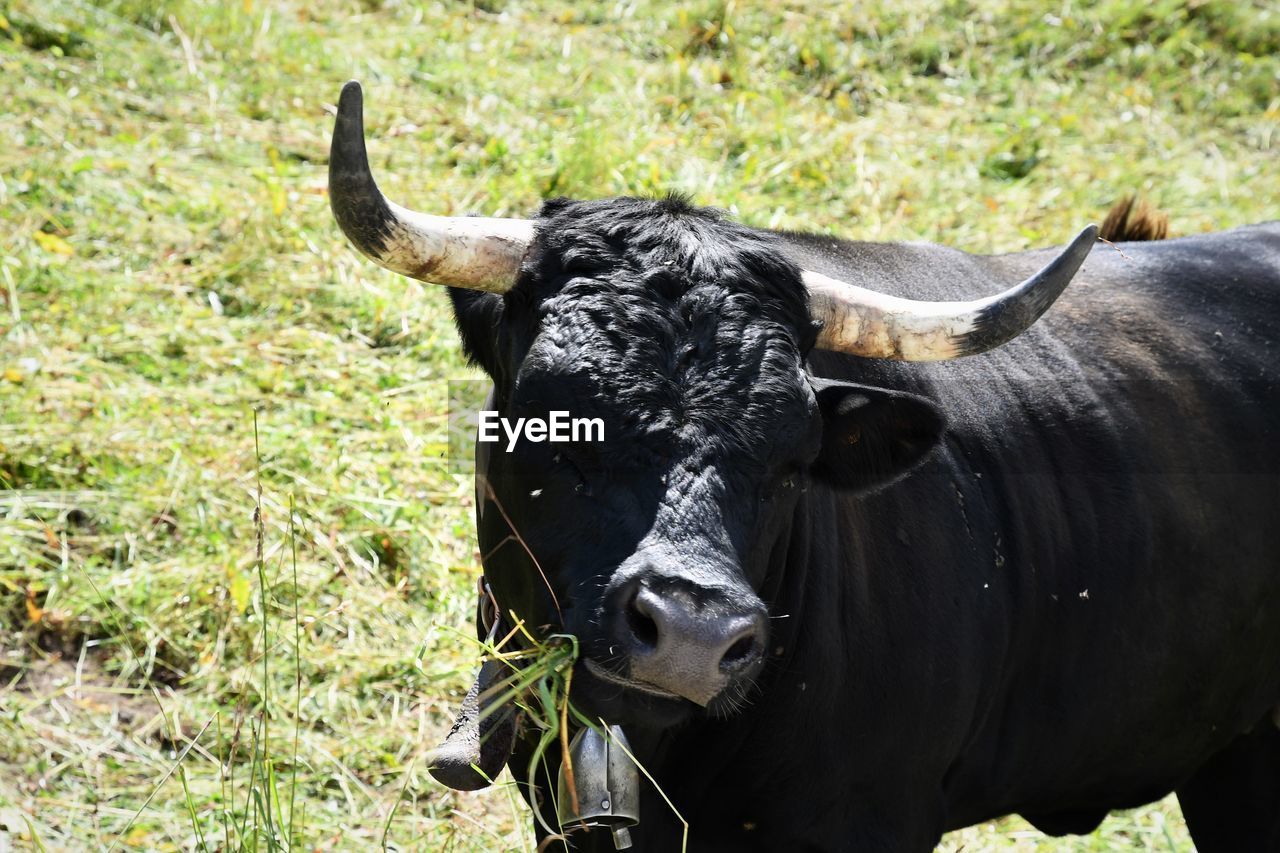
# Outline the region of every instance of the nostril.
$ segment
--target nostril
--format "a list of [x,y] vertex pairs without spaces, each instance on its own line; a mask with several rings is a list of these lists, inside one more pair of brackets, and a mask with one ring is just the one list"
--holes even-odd
[[630,632],[644,650],[650,650],[657,647],[659,635],[658,626],[654,620],[637,606],[637,599],[633,598],[626,609],[626,620]]
[[721,659],[719,664],[721,668],[732,668],[750,658],[755,650],[755,641],[753,633],[740,638],[730,646]]

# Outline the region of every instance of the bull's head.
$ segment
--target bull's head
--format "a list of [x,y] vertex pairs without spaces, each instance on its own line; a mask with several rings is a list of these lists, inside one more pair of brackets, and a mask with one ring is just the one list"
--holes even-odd
[[500,603],[543,631],[576,634],[583,655],[573,681],[575,702],[611,722],[662,725],[699,713],[730,712],[756,676],[769,648],[771,594],[786,555],[796,509],[807,488],[872,489],[898,478],[928,454],[943,430],[943,417],[924,396],[813,378],[805,365],[815,347],[866,357],[920,361],[952,358],[996,347],[1028,328],[1060,294],[1095,241],[1089,228],[1039,274],[997,296],[973,302],[921,302],[892,297],[801,268],[784,255],[776,236],[741,226],[677,200],[551,201],[534,221],[436,217],[408,211],[384,199],[371,176],[364,147],[359,86],[350,82],[341,94],[330,167],[331,204],[342,229],[363,253],[390,270],[451,288],[458,328],[469,356],[494,380],[492,406],[508,419],[545,417],[554,409],[605,422],[603,443],[527,443],[480,453],[478,464],[479,534],[486,574]]

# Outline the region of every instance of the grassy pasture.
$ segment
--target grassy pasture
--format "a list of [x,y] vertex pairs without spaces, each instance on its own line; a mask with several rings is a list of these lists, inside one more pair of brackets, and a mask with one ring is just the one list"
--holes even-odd
[[[475,796],[446,792],[428,778],[422,757],[447,728],[475,660],[469,639],[476,571],[469,479],[445,464],[447,379],[475,376],[461,360],[444,293],[378,271],[347,247],[327,212],[325,166],[333,100],[347,77],[365,82],[371,155],[385,191],[407,204],[441,213],[529,214],[543,197],[687,192],[750,223],[874,239],[939,241],[977,252],[1060,243],[1122,195],[1137,191],[1168,213],[1177,235],[1280,217],[1280,11],[1265,1],[1043,3],[1030,0],[720,3],[347,0],[98,0],[0,0],[0,850],[241,848],[482,850],[531,849],[525,812],[509,784]],[[1174,800],[1112,817],[1089,838],[1050,841],[1015,818],[949,835],[943,849],[1185,850],[1191,847]]]

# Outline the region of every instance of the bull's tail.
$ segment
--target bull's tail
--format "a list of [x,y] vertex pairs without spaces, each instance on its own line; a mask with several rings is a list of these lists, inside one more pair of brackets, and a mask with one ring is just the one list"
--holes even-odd
[[1111,208],[1101,226],[1098,237],[1111,242],[1148,241],[1165,239],[1168,235],[1168,216],[1149,205],[1144,201],[1139,202],[1133,194],[1120,200]]

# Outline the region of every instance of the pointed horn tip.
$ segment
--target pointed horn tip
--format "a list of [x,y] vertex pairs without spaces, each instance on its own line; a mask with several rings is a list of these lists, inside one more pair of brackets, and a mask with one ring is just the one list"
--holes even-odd
[[1083,257],[1090,251],[1095,243],[1099,241],[1099,227],[1095,224],[1088,224],[1067,245],[1063,252],[1064,256],[1068,255],[1073,256],[1079,254]]
[[1092,250],[1094,246],[1099,240],[1099,227],[1095,224],[1089,224],[1081,230],[1075,238],[1070,242],[1053,263],[1058,264],[1070,263],[1075,265],[1073,269],[1083,262]]
[[339,98],[336,119],[332,132],[329,168],[331,183],[340,177],[349,178],[352,173],[363,183],[372,179],[368,175],[368,163],[364,137],[363,112],[363,97],[361,84],[355,80],[349,80],[342,88]]
[[363,98],[362,87],[359,81],[353,79],[346,82],[342,87],[338,104],[338,115],[359,115],[362,111],[362,104]]

